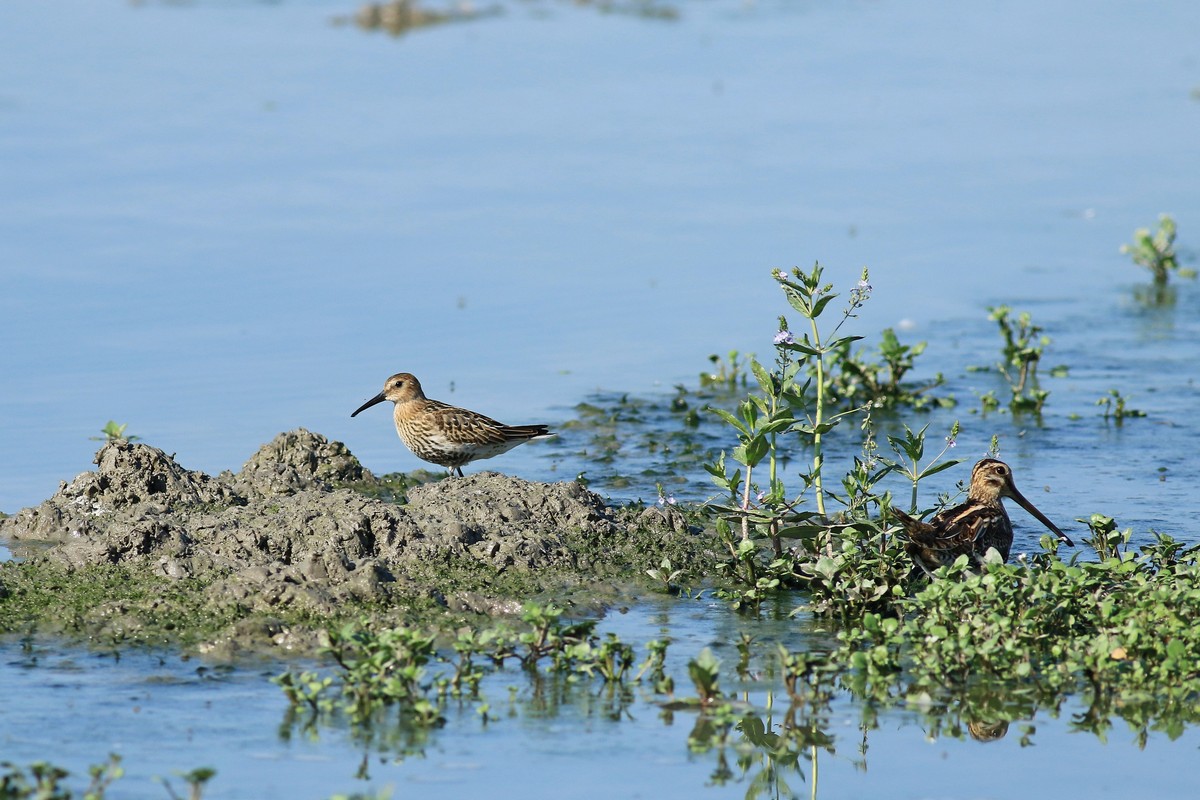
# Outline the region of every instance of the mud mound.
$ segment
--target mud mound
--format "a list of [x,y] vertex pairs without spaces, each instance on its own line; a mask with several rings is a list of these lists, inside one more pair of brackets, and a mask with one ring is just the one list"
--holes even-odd
[[438,565],[465,562],[495,570],[575,566],[575,558],[565,536],[609,537],[618,529],[601,499],[576,483],[540,484],[489,472],[411,488],[407,507],[390,504],[335,486],[349,480],[361,485],[376,481],[343,444],[302,429],[281,434],[260,449],[237,474],[225,472],[215,478],[185,469],[157,448],[125,442],[107,443],[96,456],[99,470],[81,475],[40,506],[0,522],[0,537],[57,541],[56,546],[27,558],[75,568],[101,564],[125,564],[173,579],[198,578],[209,584],[208,599],[213,605],[261,610],[290,605],[332,614],[347,599],[382,599],[397,588],[432,596],[439,591]]
[[374,479],[342,442],[329,440],[302,428],[281,434],[258,450],[235,476],[223,474],[222,478],[236,484],[245,495],[284,495],[311,488],[328,489],[339,484]]
[[243,501],[233,488],[202,473],[186,470],[161,450],[144,444],[115,440],[106,443],[95,455],[96,471],[81,474],[69,483],[63,483],[55,495],[36,508],[23,510],[9,519],[0,521],[0,536],[15,539],[57,540],[87,537],[107,527],[112,520],[130,515],[138,517],[152,511],[206,504],[227,505]]
[[534,569],[544,566],[575,566],[575,555],[563,544],[562,532],[579,531],[594,536],[607,536],[615,532],[616,526],[602,500],[577,482],[548,484],[536,483],[492,472],[486,472],[415,487],[409,490],[406,514],[424,534],[424,539],[410,544],[410,550],[424,557],[437,558],[439,553],[462,552],[500,568],[515,567]]

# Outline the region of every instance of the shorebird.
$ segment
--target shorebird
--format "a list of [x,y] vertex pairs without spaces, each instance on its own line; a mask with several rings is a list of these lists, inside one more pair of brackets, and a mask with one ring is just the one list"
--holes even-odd
[[977,463],[973,468],[966,502],[941,512],[926,522],[914,518],[896,508],[891,509],[903,526],[907,540],[905,548],[918,566],[928,574],[940,566],[952,563],[960,554],[967,554],[979,564],[989,548],[995,548],[1004,560],[1008,560],[1013,538],[1013,527],[1001,501],[1005,497],[1013,499],[1068,546],[1074,546],[1074,542],[1038,510],[1016,489],[1009,465],[996,459],[986,458]]
[[479,413],[449,405],[426,397],[418,380],[410,373],[398,373],[387,379],[381,392],[354,411],[352,417],[368,408],[385,401],[393,401],[395,427],[402,442],[420,459],[449,468],[452,474],[463,476],[462,467],[472,461],[496,456],[526,442],[553,436],[546,425],[506,425]]

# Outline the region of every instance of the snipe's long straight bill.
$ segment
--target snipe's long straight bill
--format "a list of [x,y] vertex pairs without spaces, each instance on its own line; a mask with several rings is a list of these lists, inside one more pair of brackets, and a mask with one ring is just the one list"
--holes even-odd
[[366,402],[350,415],[353,418],[359,413],[386,400],[385,392],[381,391],[381,392]]
[[1013,499],[1035,518],[1051,531],[1063,542],[1069,546],[1074,547],[1073,541],[1055,525],[1018,491],[1010,483],[1009,491]]

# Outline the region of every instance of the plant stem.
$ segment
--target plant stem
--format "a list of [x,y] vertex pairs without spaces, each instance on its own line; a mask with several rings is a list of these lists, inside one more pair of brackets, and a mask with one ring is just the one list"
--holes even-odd
[[748,512],[750,500],[751,484],[751,478],[753,469],[753,465],[747,464],[742,505],[742,537],[743,541],[749,539],[749,525]]
[[[813,482],[815,490],[817,511],[823,519],[826,515],[822,476],[821,474],[823,462],[821,426],[823,422],[825,395],[824,349],[821,342],[815,316],[809,316],[813,337],[813,346],[816,351],[816,406],[814,416],[813,455]],[[827,530],[825,536],[826,553],[831,559],[833,555],[832,532]]]
[[819,353],[816,357],[816,405],[814,419],[813,452],[813,476],[816,493],[816,502],[818,511],[823,517],[825,514],[824,495],[822,486],[821,469],[823,461],[822,448],[822,435],[819,431],[823,421],[824,403],[825,373],[824,366],[823,351],[815,318],[810,317],[810,324],[812,329],[814,349]]

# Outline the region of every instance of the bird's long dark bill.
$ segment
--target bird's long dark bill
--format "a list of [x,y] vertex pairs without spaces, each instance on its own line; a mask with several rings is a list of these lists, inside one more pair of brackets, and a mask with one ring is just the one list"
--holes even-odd
[[1059,539],[1069,546],[1075,546],[1072,540],[1065,534],[1044,515],[1029,501],[1014,488],[1010,485],[1009,489],[1014,500],[1051,531],[1057,535]]
[[364,410],[384,401],[385,397],[384,392],[381,392],[374,397],[366,402],[350,415],[353,417]]

